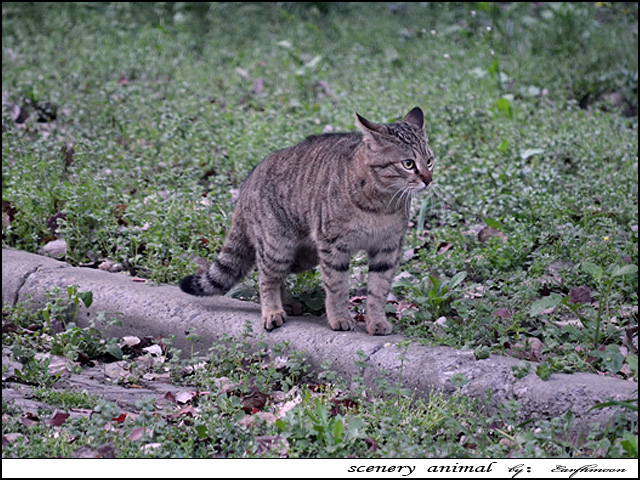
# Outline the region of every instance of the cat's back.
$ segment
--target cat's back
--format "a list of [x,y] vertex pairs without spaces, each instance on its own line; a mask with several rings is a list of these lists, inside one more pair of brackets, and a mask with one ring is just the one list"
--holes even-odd
[[247,183],[253,183],[258,186],[266,182],[270,184],[274,182],[280,185],[297,183],[301,180],[305,183],[320,179],[319,176],[325,176],[342,167],[351,160],[354,150],[363,138],[359,133],[353,132],[351,133],[329,133],[310,136],[298,144],[273,152],[255,167],[247,179]]

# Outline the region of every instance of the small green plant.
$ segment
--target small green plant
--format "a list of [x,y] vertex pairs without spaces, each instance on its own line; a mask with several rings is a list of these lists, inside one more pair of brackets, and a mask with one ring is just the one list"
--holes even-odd
[[[627,458],[638,458],[638,438],[637,433],[634,435],[633,431],[626,430],[616,440],[615,438],[613,443],[618,442],[626,454]],[[594,405],[589,411],[596,409],[599,409],[611,407],[619,407],[627,411],[638,412],[638,397],[622,401],[618,401],[612,400]]]
[[491,351],[489,347],[484,345],[479,347],[474,350],[474,355],[477,360],[480,360],[489,358]]
[[[46,370],[44,366],[48,359],[38,365],[34,360],[37,351],[45,350],[54,355],[62,355],[74,361],[82,356],[83,362],[107,355],[120,360],[123,356],[116,337],[104,338],[100,328],[120,323],[115,315],[99,312],[89,320],[89,325],[82,327],[77,324],[80,302],[88,308],[92,303],[92,291],[80,291],[77,285],[66,286],[66,298],[61,295],[61,288],[55,287],[47,292],[48,302],[32,315],[22,311],[20,305],[8,311],[9,315],[15,316],[16,323],[30,325],[33,330],[7,337],[6,342],[12,345],[15,358],[22,359],[26,371],[21,373],[30,377]],[[50,336],[45,346],[43,337],[38,334],[39,329],[43,329]]]
[[21,368],[16,368],[14,374],[21,382],[42,387],[50,386],[57,382],[62,374],[52,375],[48,368],[51,360],[49,356],[41,356],[36,351],[29,347],[23,348],[21,344],[17,343],[12,346],[12,352],[15,359],[22,365]]
[[459,272],[449,279],[442,279],[434,275],[430,275],[417,281],[412,281],[409,279],[402,279],[397,282],[396,287],[402,289],[406,292],[408,300],[416,304],[420,310],[421,314],[427,318],[435,319],[448,314],[452,311],[452,305],[456,297],[457,293],[455,289],[463,282],[467,275],[466,272]]
[[79,392],[66,390],[62,391],[55,390],[48,388],[44,388],[40,387],[33,390],[33,397],[45,403],[65,409],[72,408],[93,408],[99,403],[99,399],[97,396],[88,394],[85,390]]
[[397,342],[397,347],[400,352],[399,356],[400,362],[400,369],[398,379],[394,386],[387,386],[385,390],[387,394],[395,396],[398,401],[402,397],[408,397],[413,393],[410,389],[403,387],[403,374],[406,356],[411,343],[411,339],[405,339]]
[[525,377],[530,372],[531,368],[531,364],[526,361],[524,361],[520,363],[520,364],[512,366],[513,375],[517,378],[520,379]]
[[601,296],[597,313],[593,341],[593,348],[597,349],[600,345],[601,329],[601,325],[603,318],[603,314],[609,317],[609,304],[612,288],[616,281],[620,280],[624,283],[625,277],[629,276],[636,275],[636,288],[637,286],[637,277],[638,269],[637,265],[628,265],[620,266],[612,263],[606,271],[602,267],[590,262],[583,262],[581,268],[586,272],[591,275],[596,283],[600,286]]

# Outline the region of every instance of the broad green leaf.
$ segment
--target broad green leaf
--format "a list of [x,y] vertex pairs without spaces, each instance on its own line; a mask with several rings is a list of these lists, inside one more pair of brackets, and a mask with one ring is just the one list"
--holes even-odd
[[559,306],[563,299],[562,295],[551,293],[549,296],[543,297],[532,304],[529,314],[532,316],[538,316],[544,311],[550,308]]
[[497,100],[497,105],[500,110],[509,118],[513,118],[513,113],[510,101],[507,99],[503,97],[501,97],[501,98]]
[[84,304],[86,308],[89,308],[93,302],[93,295],[92,291],[81,291],[83,292],[78,292],[78,298],[80,298]]
[[474,350],[474,355],[477,360],[480,360],[489,358],[490,354],[490,348],[485,345],[485,346],[478,347],[478,348]]
[[638,375],[638,355],[636,354],[628,354],[626,358],[626,362],[629,366],[632,373],[635,379],[637,379]]
[[279,432],[283,432],[286,428],[286,423],[285,421],[281,419],[277,419],[275,422],[276,427],[278,428]]
[[118,360],[122,360],[123,358],[123,353],[120,347],[116,344],[113,344],[106,347],[105,351],[111,355]]
[[619,347],[615,345],[608,345],[604,351],[596,350],[589,353],[593,356],[601,359],[603,368],[615,374],[621,369],[624,363],[625,357],[621,353]]
[[599,281],[603,274],[603,269],[599,266],[593,263],[589,262],[585,262],[581,264],[581,269],[592,276],[595,280]]
[[336,444],[342,442],[342,439],[344,431],[344,426],[342,421],[338,418],[334,418],[333,432],[334,440]]
[[204,439],[208,438],[208,431],[207,426],[203,425],[196,425],[195,428],[197,435],[198,439]]
[[627,275],[637,274],[638,270],[638,269],[637,265],[624,265],[624,266],[617,268],[616,269],[613,274],[614,277],[622,276]]
[[485,222],[487,226],[501,230],[503,228],[500,222],[499,221],[492,218],[485,218],[484,221]]
[[457,286],[466,278],[467,274],[466,272],[459,272],[453,276],[449,282],[449,288],[453,289]]
[[627,453],[631,458],[638,458],[638,436],[633,434],[626,430],[623,434],[623,438],[620,443]]
[[360,417],[353,417],[348,423],[346,429],[349,438],[352,439],[361,438],[365,436],[366,428],[366,422]]
[[494,76],[498,74],[499,70],[499,61],[496,57],[491,64],[488,70],[491,75]]

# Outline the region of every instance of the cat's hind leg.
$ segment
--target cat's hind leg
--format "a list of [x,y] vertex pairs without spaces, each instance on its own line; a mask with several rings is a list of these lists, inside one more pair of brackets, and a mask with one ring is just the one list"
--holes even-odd
[[256,261],[259,273],[259,285],[263,327],[269,331],[281,326],[286,320],[286,314],[283,307],[282,294],[284,279],[290,272],[294,260],[295,246],[291,246],[281,238],[278,245],[272,238],[264,237],[258,241]]

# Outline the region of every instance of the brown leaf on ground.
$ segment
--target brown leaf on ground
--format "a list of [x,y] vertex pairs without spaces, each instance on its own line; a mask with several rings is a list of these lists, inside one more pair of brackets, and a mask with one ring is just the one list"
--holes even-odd
[[40,421],[39,417],[35,414],[31,412],[28,411],[26,412],[20,416],[20,422],[24,425],[28,427],[30,427],[38,424]]
[[128,415],[124,412],[117,417],[110,419],[113,421],[119,424],[123,423],[125,420],[127,416]]
[[378,448],[378,443],[375,439],[371,437],[367,437],[366,439],[365,437],[365,443],[368,445],[370,453],[371,452],[375,452]]
[[346,411],[356,409],[359,404],[355,401],[349,398],[338,399],[334,398],[329,401],[334,405],[330,411],[330,416],[343,415]]
[[197,396],[197,392],[187,391],[182,391],[175,395],[176,403],[182,404],[186,404],[190,402],[191,402],[191,400]]
[[69,413],[60,412],[56,412],[52,418],[46,421],[47,424],[51,426],[60,426],[70,417]]
[[530,337],[526,339],[525,344],[521,343],[522,342],[515,343],[508,353],[514,357],[540,363],[544,358],[541,352],[544,346],[543,342],[535,337]]
[[134,429],[128,438],[133,441],[137,441],[143,438],[144,438],[152,433],[151,429],[149,429],[145,427],[140,427],[135,429]]
[[5,226],[9,226],[15,219],[15,215],[17,214],[17,210],[13,201],[8,201],[4,200],[2,201],[3,223]]
[[104,444],[97,448],[97,452],[100,454],[101,458],[114,458],[116,457],[115,452],[115,446],[112,441]]
[[269,397],[265,394],[258,391],[256,391],[242,398],[242,408],[245,413],[249,414],[254,413],[263,409]]
[[13,432],[15,433],[9,433],[5,435],[2,436],[2,445],[4,446],[8,444],[13,443],[18,440],[22,439],[25,443],[29,443],[29,438],[24,435],[21,433]]
[[197,412],[195,408],[191,405],[187,405],[183,407],[178,411],[173,413],[167,417],[172,420],[176,420],[182,416],[187,415],[193,417],[195,416]]
[[573,272],[575,268],[575,263],[567,260],[558,259],[551,262],[547,267],[547,271],[553,276],[557,276],[563,271]]
[[580,286],[572,289],[569,293],[570,298],[570,302],[574,304],[590,304],[593,300],[591,294],[593,290],[587,286]]
[[632,352],[638,353],[638,325],[633,325],[625,329],[625,333],[623,337],[623,344]]
[[86,446],[83,446],[71,452],[71,458],[90,459],[102,458],[101,454],[96,450]]
[[75,152],[74,146],[75,147],[74,143],[70,142],[62,146],[61,149],[62,155],[65,162],[65,167],[68,167],[73,163],[74,159],[73,157]]
[[493,227],[485,226],[478,234],[478,238],[481,243],[485,243],[491,238],[498,238],[503,242],[507,242],[507,236],[501,231]]

